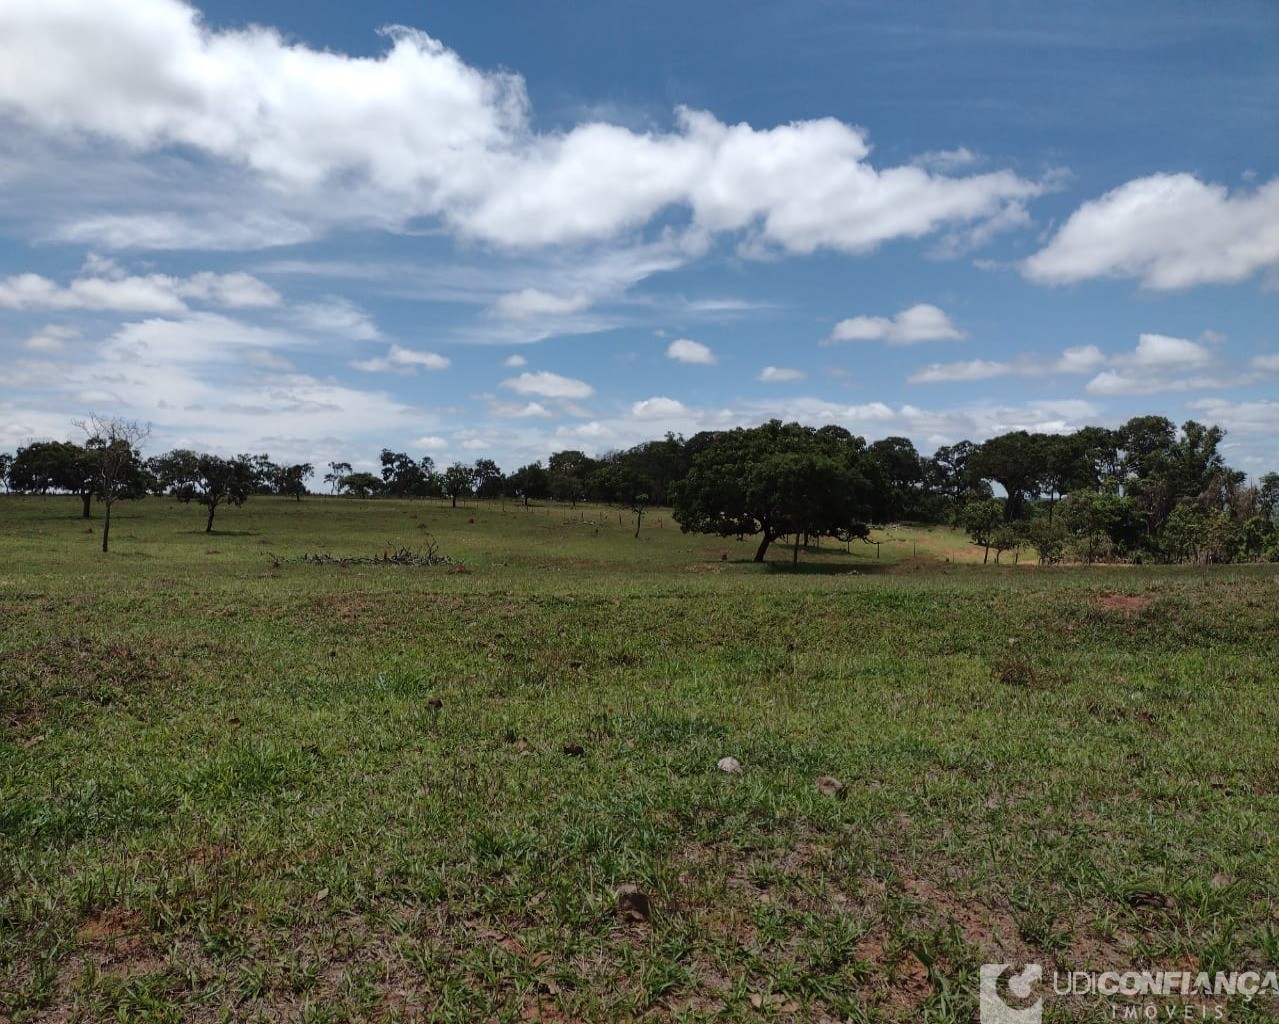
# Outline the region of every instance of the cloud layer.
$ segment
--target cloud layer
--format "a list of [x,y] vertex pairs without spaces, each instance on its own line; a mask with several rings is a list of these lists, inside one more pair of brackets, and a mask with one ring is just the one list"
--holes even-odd
[[[723,123],[710,113],[680,107],[673,131],[641,133],[612,124],[587,122],[560,133],[535,133],[523,79],[513,74],[476,69],[421,30],[386,28],[387,49],[377,57],[359,58],[291,43],[270,29],[212,30],[194,9],[176,0],[10,0],[0,10],[0,109],[44,136],[91,147],[110,142],[132,153],[160,153],[184,146],[255,176],[266,188],[253,215],[291,241],[290,197],[342,196],[324,209],[383,224],[436,216],[459,235],[511,248],[600,241],[646,225],[666,209],[683,209],[695,231],[742,234],[746,252],[870,251],[888,240],[1005,222],[1043,187],[1008,170],[959,177],[914,165],[875,168],[864,132],[829,117],[760,129]],[[107,212],[60,228],[61,234],[113,245],[172,245],[181,234],[173,213]]]
[[175,313],[187,310],[187,300],[238,309],[276,306],[282,299],[274,289],[247,273],[220,274],[201,272],[185,279],[159,274],[140,276],[118,273],[96,273],[77,277],[64,286],[44,276],[27,273],[0,279],[0,307],[15,310],[105,310],[123,312]]
[[1212,346],[1225,339],[1210,333],[1195,341],[1156,333],[1142,333],[1134,349],[1108,356],[1096,344],[1067,348],[1058,355],[1023,354],[1008,360],[979,359],[930,364],[913,372],[908,379],[911,383],[946,383],[983,381],[1006,377],[1030,377],[1092,375],[1085,387],[1086,394],[1103,397],[1123,397],[1198,390],[1211,390],[1249,383],[1259,375],[1279,369],[1279,360],[1268,356],[1255,357],[1248,363],[1254,372],[1251,376],[1229,370]]
[[1131,181],[1079,207],[1043,249],[1023,263],[1024,274],[1033,281],[1048,284],[1067,284],[1100,277],[1132,277],[1149,289],[1170,290],[1212,283],[1232,283],[1244,280],[1264,268],[1279,266],[1279,180],[1274,180],[1252,192],[1231,194],[1224,186],[1203,183],[1190,174],[1158,174]]
[[521,373],[518,377],[507,379],[501,382],[501,386],[511,389],[521,395],[560,399],[583,399],[594,395],[594,388],[583,381],[546,371]]

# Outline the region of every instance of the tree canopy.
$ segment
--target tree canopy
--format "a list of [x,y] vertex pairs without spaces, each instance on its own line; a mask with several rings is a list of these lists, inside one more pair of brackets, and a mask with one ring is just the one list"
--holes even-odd
[[87,419],[76,423],[86,436],[82,463],[92,474],[92,490],[103,503],[102,552],[108,553],[112,509],[116,501],[142,498],[147,492],[147,475],[141,459],[140,448],[150,430],[132,421],[91,414]]
[[727,536],[746,535],[761,537],[753,560],[762,562],[771,543],[783,535],[794,534],[797,554],[799,535],[847,538],[863,533],[874,509],[875,489],[863,441],[846,433],[838,434],[774,420],[755,428],[741,428],[718,435],[694,458],[685,477],[672,490],[673,515],[683,530]]
[[209,454],[202,454],[186,449],[178,449],[152,459],[148,464],[163,488],[180,502],[201,504],[208,510],[205,532],[212,532],[215,513],[218,506],[224,504],[239,506],[245,503],[253,492],[257,478],[252,463],[243,457],[228,459]]
[[[794,536],[793,561],[808,537],[854,537],[871,522],[943,522],[966,528],[977,542],[999,549],[1013,541],[1034,546],[1042,562],[1146,559],[1214,561],[1279,557],[1279,473],[1266,473],[1253,483],[1226,463],[1223,429],[1191,420],[1179,426],[1162,415],[1137,416],[1114,428],[1090,426],[1069,433],[1006,432],[978,444],[963,439],[923,456],[908,437],[890,436],[869,444],[837,424],[816,428],[774,420],[756,427],[665,437],[593,456],[568,448],[505,473],[492,459],[453,463],[439,472],[432,457],[383,448],[373,462],[330,461],[323,479],[332,493],[359,498],[512,498],[522,501],[600,502],[634,512],[637,537],[648,508],[670,503],[682,529],[721,535],[759,536],[758,560],[779,537]],[[276,463],[265,453],[220,456],[181,448],[142,462],[137,442],[111,431],[130,424],[95,417],[80,440],[34,440],[11,453],[0,452],[0,481],[7,492],[76,495],[87,518],[96,499],[104,504],[107,531],[113,501],[151,491],[208,508],[208,531],[221,504],[240,504],[255,493],[303,498],[312,463]]]

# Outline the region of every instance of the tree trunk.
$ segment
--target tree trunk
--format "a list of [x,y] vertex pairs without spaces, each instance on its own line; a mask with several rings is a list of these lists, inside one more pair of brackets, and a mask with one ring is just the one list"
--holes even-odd
[[768,531],[764,531],[761,542],[757,549],[753,561],[761,564],[764,560],[765,553],[769,545],[773,539],[772,535]]
[[457,506],[457,495],[451,495],[451,499],[452,503],[451,507],[455,509]]
[[796,568],[798,563],[798,556],[800,544],[800,532],[797,530],[794,537],[792,562],[793,568]]
[[989,543],[985,547],[984,557],[983,560],[983,564],[987,564],[989,557]]
[[106,500],[105,505],[104,520],[102,534],[102,553],[108,553],[108,542],[111,519],[111,502]]
[[91,510],[92,490],[81,493],[83,505],[83,511],[82,518],[87,519],[91,518]]
[[216,506],[210,503],[205,533],[211,533],[214,519],[214,515]]
[[639,538],[642,519],[644,514],[642,510],[637,510],[636,517],[636,528],[634,536],[635,538]]

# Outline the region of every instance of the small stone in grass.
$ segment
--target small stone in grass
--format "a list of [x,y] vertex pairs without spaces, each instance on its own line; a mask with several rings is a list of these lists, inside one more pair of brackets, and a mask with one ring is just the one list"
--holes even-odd
[[816,787],[821,794],[833,797],[842,796],[845,790],[844,784],[834,776],[824,775],[818,778],[816,782]]
[[742,773],[742,767],[739,761],[733,757],[729,756],[721,758],[717,763],[717,766],[720,771],[727,773]]

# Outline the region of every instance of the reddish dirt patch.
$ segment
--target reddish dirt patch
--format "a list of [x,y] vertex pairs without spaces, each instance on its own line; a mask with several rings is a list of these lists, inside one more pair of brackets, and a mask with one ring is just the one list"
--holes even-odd
[[336,598],[328,597],[311,601],[312,607],[323,612],[329,619],[334,619],[345,624],[355,624],[360,622],[377,607],[374,601],[361,595],[345,595]]
[[1109,609],[1122,611],[1130,614],[1142,611],[1153,602],[1150,598],[1133,595],[1113,594],[1102,595],[1098,600],[1098,604],[1102,607]]
[[157,953],[149,939],[142,916],[135,912],[113,906],[85,920],[77,927],[76,936],[81,945],[82,955],[96,964],[100,969],[126,976],[151,973],[163,969],[164,961]]
[[82,942],[90,945],[107,942],[111,942],[134,935],[142,929],[142,919],[138,914],[119,908],[108,908],[82,922],[77,929],[77,938]]
[[543,570],[554,571],[568,569],[576,570],[599,569],[608,567],[610,563],[599,559],[591,559],[576,557],[564,557],[566,558],[549,559],[539,563],[538,568]]

